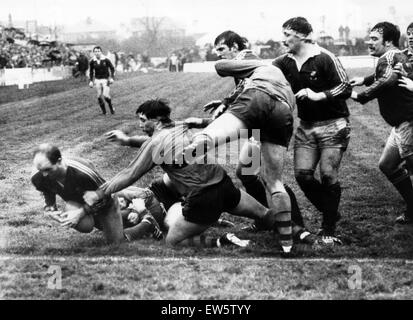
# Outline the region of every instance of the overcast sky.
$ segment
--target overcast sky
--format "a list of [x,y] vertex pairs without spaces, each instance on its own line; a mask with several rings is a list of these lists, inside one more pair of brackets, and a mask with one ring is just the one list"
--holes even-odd
[[301,15],[308,18],[316,30],[321,29],[322,25],[322,16],[325,16],[325,28],[330,33],[336,33],[339,24],[348,25],[354,29],[366,29],[368,23],[374,23],[383,19],[391,21],[396,19],[402,30],[413,16],[413,1],[401,0],[395,2],[395,14],[389,8],[393,4],[387,0],[270,0],[126,0],[99,0],[95,1],[77,0],[0,0],[0,21],[7,22],[9,12],[14,20],[22,20],[37,19],[39,23],[49,25],[72,25],[89,17],[105,23],[110,26],[117,26],[122,22],[128,22],[132,17],[151,16],[168,16],[179,19],[186,27],[194,32],[202,32],[209,31],[213,33],[227,29],[232,29],[241,33],[248,37],[252,34],[266,36],[270,33],[279,33],[282,22],[293,16]]

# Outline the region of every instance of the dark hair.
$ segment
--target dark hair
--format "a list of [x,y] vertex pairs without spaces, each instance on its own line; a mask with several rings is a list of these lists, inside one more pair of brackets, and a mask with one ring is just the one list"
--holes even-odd
[[56,146],[46,143],[40,145],[35,149],[33,153],[33,157],[40,153],[44,154],[51,164],[56,164],[62,158],[60,150]]
[[95,46],[92,51],[96,50],[94,49],[99,49],[101,52],[102,50],[103,49],[99,46]]
[[383,43],[386,41],[390,41],[392,42],[394,46],[399,47],[400,33],[399,27],[389,22],[380,22],[375,25],[371,30],[372,31],[376,31],[382,34],[383,39]]
[[413,22],[409,24],[406,30],[411,29],[413,28]]
[[311,25],[307,20],[306,18],[302,17],[295,17],[286,21],[282,26],[283,29],[291,29],[306,36],[310,34],[313,30],[312,26]]
[[151,99],[153,100],[148,100],[143,103],[137,108],[136,113],[137,114],[141,113],[145,115],[148,119],[154,119],[158,117],[160,117],[162,122],[170,122],[170,116],[171,110],[167,101],[163,99]]
[[246,49],[246,45],[247,39],[232,31],[229,30],[222,33],[216,37],[214,44],[215,46],[219,44],[223,39],[225,44],[230,48],[234,46],[234,44],[237,44],[239,52],[240,51]]

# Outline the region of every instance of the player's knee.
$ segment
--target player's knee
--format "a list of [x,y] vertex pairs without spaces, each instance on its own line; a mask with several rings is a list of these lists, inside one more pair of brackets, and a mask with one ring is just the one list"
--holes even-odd
[[337,175],[332,171],[321,172],[321,181],[323,185],[327,185],[327,186],[335,184],[337,181]]
[[314,170],[302,169],[296,169],[295,172],[295,176],[296,180],[299,185],[305,185],[313,181],[314,179]]

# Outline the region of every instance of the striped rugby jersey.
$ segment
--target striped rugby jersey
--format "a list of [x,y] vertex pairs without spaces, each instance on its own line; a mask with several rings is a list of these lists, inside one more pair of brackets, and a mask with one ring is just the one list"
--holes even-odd
[[62,186],[55,180],[43,175],[41,172],[37,172],[32,176],[31,180],[36,189],[44,195],[46,206],[54,206],[56,202],[56,195],[58,195],[65,201],[74,201],[83,205],[87,213],[96,213],[101,207],[106,205],[109,199],[105,199],[105,201],[97,204],[96,206],[90,207],[86,205],[83,199],[83,194],[87,191],[94,191],[105,182],[105,181],[95,169],[93,165],[87,160],[76,158],[65,158],[64,162],[67,166],[67,170],[65,180],[63,186]]
[[403,88],[398,86],[398,81],[399,77],[397,73],[393,72],[393,69],[398,62],[404,64],[408,62],[409,58],[407,55],[398,49],[391,49],[381,56],[378,60],[374,74],[369,76],[364,79],[364,84],[369,87],[358,95],[358,101],[363,104],[364,104],[373,99],[377,98],[381,115],[386,122],[392,126],[397,126],[403,122],[413,120],[413,93]]
[[317,101],[312,101],[308,99],[298,100],[297,102],[298,116],[301,120],[313,122],[340,118],[349,116],[349,111],[345,100],[351,96],[351,87],[349,83],[348,77],[338,58],[332,53],[327,50],[314,44],[314,50],[309,58],[305,61],[300,70],[298,70],[297,64],[293,55],[289,53],[276,58],[272,64],[281,69],[286,78],[291,85],[292,89],[295,94],[302,89],[308,88],[317,93],[324,92],[327,97],[327,100]]
[[186,164],[182,155],[184,148],[190,143],[192,138],[187,125],[183,124],[177,125],[171,123],[166,124],[141,146],[136,156],[129,165],[109,181],[100,186],[98,190],[99,197],[108,196],[121,190],[131,185],[153,168],[158,165],[167,173],[172,183],[180,195],[185,195],[194,190],[216,184],[222,181],[225,175],[225,171],[219,164]]

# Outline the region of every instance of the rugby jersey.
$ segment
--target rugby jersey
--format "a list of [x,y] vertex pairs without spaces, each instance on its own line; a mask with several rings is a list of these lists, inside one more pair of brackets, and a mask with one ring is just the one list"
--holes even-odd
[[293,111],[295,107],[295,98],[290,85],[281,71],[273,66],[267,64],[249,50],[244,50],[234,59],[223,59],[216,62],[215,67],[217,74],[223,77],[232,76],[238,83],[236,89],[226,98],[225,98],[223,103],[226,104],[233,102],[238,96],[250,89],[256,89],[264,92],[278,100],[285,102]]
[[177,125],[171,123],[166,124],[141,146],[136,156],[127,167],[120,172],[113,178],[102,185],[97,191],[99,198],[106,196],[119,191],[131,185],[135,182],[151,169],[158,165],[167,173],[171,181],[181,195],[187,195],[190,191],[216,184],[222,181],[225,175],[225,171],[220,165],[214,164],[187,164],[183,156],[183,149],[191,143],[191,136],[187,125],[183,124]]
[[95,57],[90,61],[89,68],[89,75],[91,82],[95,79],[107,79],[111,76],[112,78],[114,75],[115,70],[113,65],[109,59],[105,57],[103,57],[99,60]]
[[375,73],[365,78],[363,83],[369,88],[358,94],[358,101],[363,104],[377,97],[381,115],[386,122],[392,126],[397,126],[403,122],[413,120],[413,93],[404,88],[398,86],[398,74],[393,71],[393,67],[398,63],[404,63],[408,62],[408,56],[400,50],[395,48],[388,51],[379,58],[376,66]]
[[336,56],[327,50],[314,44],[314,51],[310,57],[305,61],[300,70],[298,70],[296,61],[291,53],[284,54],[273,61],[273,65],[279,68],[283,73],[290,84],[294,93],[298,92],[302,89],[308,88],[317,93],[324,92],[327,97],[327,100],[317,101],[312,101],[308,99],[297,100],[298,117],[303,120],[313,122],[340,118],[349,116],[349,111],[345,100],[351,96],[351,87],[346,73],[340,62]]
[[51,206],[55,205],[56,201],[56,195],[58,195],[65,201],[74,201],[83,205],[85,209],[86,213],[96,213],[108,204],[110,198],[106,197],[103,202],[101,202],[91,207],[88,206],[83,199],[83,194],[87,191],[94,191],[105,182],[90,162],[86,160],[77,158],[65,158],[64,162],[67,166],[66,174],[63,186],[59,184],[56,180],[43,175],[41,172],[37,172],[32,176],[31,181],[37,190],[43,193],[46,205]]

